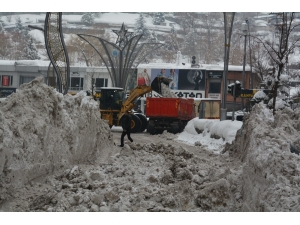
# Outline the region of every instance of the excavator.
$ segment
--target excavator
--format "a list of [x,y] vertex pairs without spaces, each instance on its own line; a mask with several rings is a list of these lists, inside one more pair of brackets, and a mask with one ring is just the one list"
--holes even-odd
[[156,77],[151,84],[151,86],[144,85],[138,86],[131,91],[127,99],[123,103],[124,96],[125,94],[123,88],[113,87],[104,87],[100,88],[100,92],[95,94],[94,98],[99,98],[100,103],[100,107],[101,119],[106,120],[111,128],[113,126],[121,126],[122,117],[126,111],[129,111],[132,116],[131,129],[133,133],[139,132],[143,132],[147,127],[148,122],[146,117],[142,114],[134,114],[131,110],[136,106],[135,101],[137,98],[142,97],[146,94],[152,91],[162,94],[161,87],[161,82],[168,86],[172,80],[164,77]]

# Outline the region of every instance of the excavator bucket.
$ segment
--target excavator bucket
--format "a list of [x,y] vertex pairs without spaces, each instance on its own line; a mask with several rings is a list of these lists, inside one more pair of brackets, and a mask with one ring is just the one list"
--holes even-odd
[[161,94],[162,94],[161,91],[161,83],[163,83],[168,86],[169,86],[169,83],[173,80],[168,78],[162,77],[157,77],[152,81],[151,86],[152,90],[153,90],[158,93]]

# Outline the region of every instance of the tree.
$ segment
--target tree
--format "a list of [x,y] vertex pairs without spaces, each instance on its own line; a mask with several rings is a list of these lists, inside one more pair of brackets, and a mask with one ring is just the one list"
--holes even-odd
[[9,36],[9,34],[3,33],[0,32],[0,59],[4,60],[11,59],[12,59],[12,50],[11,52],[12,47],[11,40]]
[[160,50],[163,60],[168,63],[175,62],[176,60],[177,53],[179,50],[179,46],[177,38],[177,32],[172,24],[170,33],[168,33],[164,41],[164,47]]
[[155,13],[153,17],[153,24],[155,25],[159,25],[165,21],[164,13],[160,12],[156,13]]
[[194,56],[198,56],[200,53],[199,47],[200,47],[199,35],[197,33],[195,29],[191,29],[188,33],[189,34],[185,35],[183,45],[183,53],[186,55]]
[[5,31],[4,27],[3,26],[3,21],[0,20],[0,33],[4,33]]
[[224,43],[223,36],[221,39],[219,36],[219,27],[222,22],[223,17],[221,13],[204,13],[206,14],[202,14],[202,25],[204,29],[201,29],[200,35],[201,39],[200,48],[201,55],[200,55],[203,60],[204,63],[209,64],[216,60],[223,52],[224,50]]
[[16,21],[15,26],[16,24],[15,30],[20,33],[22,32],[24,28],[22,24],[22,22],[19,16],[16,18]]
[[262,46],[261,44],[257,43],[253,46],[252,50],[253,72],[259,75],[260,78],[263,82],[264,78],[268,75],[269,70],[275,66],[273,62],[268,54]]
[[146,25],[145,26],[146,22],[145,19],[143,15],[144,14],[140,14],[138,19],[136,19],[134,31],[137,34],[143,34],[142,40],[143,39],[147,39],[150,34],[150,32]]
[[180,21],[180,25],[183,30],[184,34],[188,34],[191,30],[195,30],[196,29],[199,22],[199,14],[194,12],[183,12],[179,14],[181,18]]
[[86,24],[91,25],[95,23],[94,21],[97,14],[90,12],[86,12],[88,13],[84,13],[82,16],[81,21],[82,22]]
[[30,37],[27,46],[24,48],[22,57],[24,58],[22,59],[27,59],[31,60],[40,59],[39,54],[38,56],[38,51],[36,47],[32,37]]
[[277,96],[278,94],[277,92],[280,84],[281,76],[282,72],[283,74],[285,67],[287,61],[288,63],[288,58],[292,51],[296,48],[299,41],[300,37],[296,38],[291,42],[289,41],[292,36],[294,31],[296,27],[300,26],[300,24],[294,21],[295,17],[295,13],[288,13],[284,12],[282,13],[278,13],[274,14],[276,17],[276,21],[274,25],[274,29],[275,33],[271,41],[269,37],[265,40],[260,39],[262,38],[255,37],[258,43],[261,43],[267,52],[271,59],[275,64],[275,72],[273,73],[274,83],[273,90],[274,96],[273,95],[272,105],[273,113],[275,116]]
[[153,30],[151,31],[149,31],[148,42],[156,43],[159,42],[157,36],[156,32]]

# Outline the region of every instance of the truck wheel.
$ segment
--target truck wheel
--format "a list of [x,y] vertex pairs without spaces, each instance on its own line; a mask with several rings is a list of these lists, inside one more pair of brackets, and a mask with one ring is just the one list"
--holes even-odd
[[147,132],[151,134],[151,135],[155,135],[156,134],[156,130],[153,122],[151,121],[149,121],[147,128]]
[[179,121],[178,124],[179,129],[179,133],[181,133],[184,129],[184,127],[182,121]]
[[148,122],[146,117],[144,115],[140,114],[135,114],[135,116],[139,117],[139,118],[141,121],[141,130],[138,132],[144,132],[144,131],[147,127]]
[[156,129],[156,133],[158,134],[162,134],[164,131],[164,129]]
[[175,134],[179,132],[179,127],[177,126],[171,126],[170,130],[170,134],[171,133]]
[[130,116],[132,117],[131,124],[131,131],[132,133],[136,133],[140,131],[141,129],[142,122],[141,121],[138,116],[137,116],[133,114]]

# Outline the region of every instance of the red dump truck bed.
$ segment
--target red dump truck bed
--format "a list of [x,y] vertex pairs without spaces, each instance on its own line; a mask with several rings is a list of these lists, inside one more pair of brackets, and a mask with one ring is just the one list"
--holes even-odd
[[149,98],[149,96],[146,100],[146,116],[149,117],[157,117],[174,118],[182,120],[189,120],[195,117],[194,106],[194,99],[180,98]]

